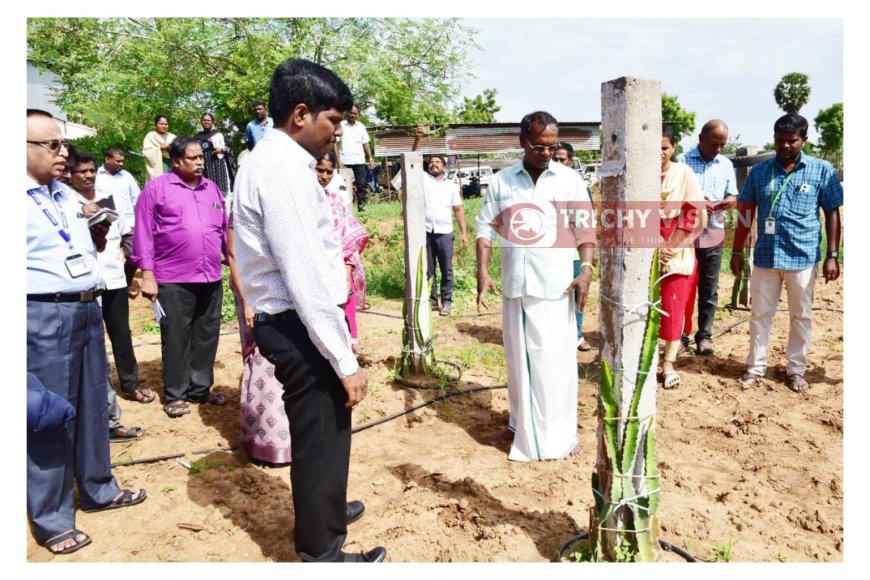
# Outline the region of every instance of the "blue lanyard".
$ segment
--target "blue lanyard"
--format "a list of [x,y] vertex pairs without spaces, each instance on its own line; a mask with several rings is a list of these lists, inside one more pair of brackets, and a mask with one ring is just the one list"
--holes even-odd
[[49,191],[49,196],[52,200],[52,204],[57,212],[63,225],[61,225],[48,209],[47,207],[42,207],[43,205],[34,192],[36,190],[28,190],[28,195],[34,202],[37,206],[41,208],[42,212],[50,222],[67,245],[71,253],[75,255],[75,248],[71,241],[71,237],[67,229],[69,226],[65,215],[62,208],[58,207],[54,200],[53,194]]

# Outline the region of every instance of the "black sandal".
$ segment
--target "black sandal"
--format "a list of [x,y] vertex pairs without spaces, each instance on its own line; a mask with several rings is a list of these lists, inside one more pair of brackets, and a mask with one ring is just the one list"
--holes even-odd
[[122,442],[137,439],[144,435],[144,429],[140,427],[125,428],[124,426],[120,425],[109,430],[110,438],[110,442]]

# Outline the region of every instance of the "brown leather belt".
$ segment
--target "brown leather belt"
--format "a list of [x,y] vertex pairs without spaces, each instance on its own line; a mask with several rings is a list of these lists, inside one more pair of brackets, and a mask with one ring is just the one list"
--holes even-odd
[[103,293],[103,289],[97,289],[74,293],[60,293],[38,294],[27,294],[27,301],[52,302],[56,303],[63,302],[78,302],[85,303],[93,301]]

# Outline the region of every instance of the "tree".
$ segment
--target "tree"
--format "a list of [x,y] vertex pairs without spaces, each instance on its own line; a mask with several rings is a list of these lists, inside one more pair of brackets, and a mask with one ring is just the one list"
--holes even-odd
[[831,161],[834,165],[839,166],[842,160],[843,137],[844,131],[844,114],[843,103],[836,103],[826,109],[820,110],[814,120],[814,126],[820,135],[819,148],[824,159]]
[[449,122],[459,89],[459,80],[468,74],[468,48],[474,47],[475,30],[461,25],[458,19],[221,18],[44,18],[28,20],[28,59],[39,69],[57,73],[64,88],[57,94],[57,102],[74,121],[84,123],[124,141],[139,140],[151,128],[154,115],[167,114],[173,134],[193,134],[203,111],[213,112],[219,127],[238,145],[243,127],[252,116],[249,103],[256,98],[267,100],[271,75],[278,64],[289,57],[303,57],[333,69],[349,86],[365,120],[410,125],[420,122]]
[[774,97],[777,104],[781,109],[787,113],[799,113],[800,109],[808,102],[811,90],[808,84],[808,76],[801,73],[793,72],[784,75],[773,91]]
[[662,117],[663,123],[667,123],[671,125],[673,129],[675,141],[678,145],[683,136],[691,134],[695,127],[695,123],[696,113],[685,110],[681,107],[676,96],[669,95],[663,92],[661,97],[662,103]]
[[460,123],[493,123],[496,121],[495,114],[502,109],[496,102],[497,89],[484,89],[483,93],[476,96],[472,99],[464,96],[464,102],[462,110],[458,113],[458,119]]

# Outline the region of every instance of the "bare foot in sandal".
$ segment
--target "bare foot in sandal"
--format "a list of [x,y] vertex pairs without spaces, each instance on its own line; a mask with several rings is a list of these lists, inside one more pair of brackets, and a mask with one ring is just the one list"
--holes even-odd
[[83,532],[77,529],[73,528],[61,534],[59,534],[45,541],[42,545],[48,549],[53,554],[59,555],[72,553],[91,543],[91,538]]

